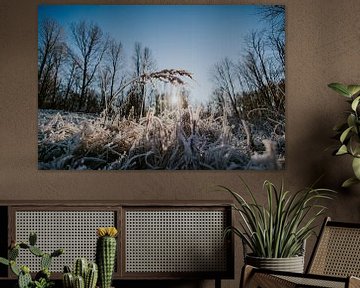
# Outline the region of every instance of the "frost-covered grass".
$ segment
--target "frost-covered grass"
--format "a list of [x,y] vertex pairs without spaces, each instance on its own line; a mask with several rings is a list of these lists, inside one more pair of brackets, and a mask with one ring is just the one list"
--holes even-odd
[[[239,126],[235,124],[229,124],[226,116],[218,117],[199,108],[195,110],[190,107],[186,109],[165,110],[161,115],[154,115],[153,111],[149,111],[147,116],[138,120],[130,119],[118,119],[114,121],[105,121],[103,117],[93,115],[73,113],[51,110],[39,110],[38,115],[39,128],[38,133],[38,153],[39,169],[74,169],[83,170],[90,169],[113,170],[136,169],[168,169],[172,170],[191,169],[247,169],[252,152],[247,150],[245,138]],[[258,128],[254,137],[256,143],[261,143],[262,139],[270,137],[267,132]],[[283,146],[282,140],[280,136],[277,140],[278,145]]]

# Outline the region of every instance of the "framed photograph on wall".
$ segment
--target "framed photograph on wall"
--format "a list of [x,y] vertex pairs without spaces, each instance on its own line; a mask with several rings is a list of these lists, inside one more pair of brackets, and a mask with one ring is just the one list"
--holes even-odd
[[38,10],[38,167],[42,170],[268,170],[285,169],[285,6],[281,5],[39,5]]

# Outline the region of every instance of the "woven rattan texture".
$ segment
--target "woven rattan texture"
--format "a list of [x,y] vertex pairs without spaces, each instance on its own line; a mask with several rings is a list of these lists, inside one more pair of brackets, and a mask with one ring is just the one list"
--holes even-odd
[[247,288],[260,288],[264,287],[269,288],[269,287],[274,288],[278,287],[285,288],[297,288],[296,284],[287,280],[283,279],[279,277],[275,277],[270,274],[256,273],[251,277],[251,280],[244,286]]
[[126,211],[126,238],[125,242],[126,252],[126,272],[219,272],[226,271],[226,254],[223,236],[223,232],[226,224],[225,213],[222,211],[191,211],[187,210],[171,211],[162,210],[146,211],[142,210],[140,211]]
[[341,282],[337,281],[326,280],[297,277],[287,276],[281,276],[277,275],[278,278],[281,278],[288,281],[293,283],[297,285],[295,287],[317,287],[336,288],[345,288],[345,281]]
[[322,239],[317,251],[312,265],[309,272],[314,274],[338,276],[353,276],[360,277],[360,229],[357,228],[337,227],[326,226],[323,235]]
[[[89,260],[95,260],[96,236],[96,228],[106,226],[115,226],[115,212],[111,211],[16,211],[16,239],[18,242],[22,241],[27,242],[30,231],[36,231],[38,240],[37,246],[45,252],[50,253],[59,248],[64,248],[65,253],[53,260],[50,270],[53,272],[62,272],[64,264],[71,266],[76,258],[81,257],[85,257]],[[28,265],[32,272],[40,270],[40,258],[34,256],[28,251],[21,251],[18,258],[18,262]]]

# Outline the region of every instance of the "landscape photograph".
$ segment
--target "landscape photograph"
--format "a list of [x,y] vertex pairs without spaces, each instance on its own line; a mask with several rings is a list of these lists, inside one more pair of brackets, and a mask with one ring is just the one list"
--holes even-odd
[[285,6],[281,5],[38,5],[38,169],[43,170],[285,170]]

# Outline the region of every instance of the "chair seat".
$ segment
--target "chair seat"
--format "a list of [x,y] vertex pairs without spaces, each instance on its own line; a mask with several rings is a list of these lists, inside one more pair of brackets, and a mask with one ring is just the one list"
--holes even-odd
[[360,223],[355,223],[333,222],[330,218],[326,218],[323,225],[308,266],[307,273],[303,274],[299,273],[283,272],[279,272],[271,270],[260,269],[247,265],[243,268],[242,280],[240,284],[242,288],[252,287],[256,288],[291,287],[351,288],[360,287],[360,251],[359,247],[360,239]]
[[340,281],[336,281],[335,279],[328,279],[312,278],[308,278],[309,275],[305,275],[306,278],[299,277],[293,276],[280,276],[280,275],[276,277],[278,277],[285,280],[293,283],[297,285],[294,287],[302,287],[304,286],[309,287],[307,286],[316,287],[337,288],[345,288],[346,286],[346,281],[347,279],[345,278]]
[[[253,267],[249,265],[245,265],[243,272],[247,279],[245,282],[243,287],[254,288],[252,287],[271,288],[275,287],[290,288],[318,287],[327,288],[339,288],[356,287],[360,287],[360,279],[356,277],[339,277],[329,276],[310,274],[303,274],[288,272],[272,271],[264,269],[260,269]],[[348,286],[350,282],[352,285]]]

